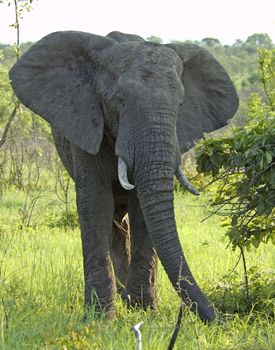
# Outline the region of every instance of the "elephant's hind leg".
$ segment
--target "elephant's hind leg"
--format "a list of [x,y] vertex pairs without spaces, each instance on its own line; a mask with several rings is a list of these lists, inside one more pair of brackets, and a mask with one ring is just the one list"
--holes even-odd
[[130,263],[130,235],[129,228],[128,217],[127,215],[123,217],[117,218],[113,221],[113,229],[112,252],[112,257],[116,279],[118,292],[121,293],[124,288],[126,284],[127,277]]
[[129,193],[129,200],[128,205],[131,236],[131,261],[127,280],[125,293],[127,294],[128,304],[131,306],[138,305],[144,308],[150,307],[154,307],[156,302],[156,286],[157,264],[157,256],[152,244],[143,216],[135,190],[134,190]]
[[114,212],[113,229],[113,234],[111,247],[112,257],[116,279],[118,292],[121,293],[124,288],[126,284],[127,276],[129,268],[131,255],[130,246],[130,236],[129,221],[127,213],[128,192],[123,189],[120,184],[117,180],[112,187],[114,198],[114,202],[115,208]]

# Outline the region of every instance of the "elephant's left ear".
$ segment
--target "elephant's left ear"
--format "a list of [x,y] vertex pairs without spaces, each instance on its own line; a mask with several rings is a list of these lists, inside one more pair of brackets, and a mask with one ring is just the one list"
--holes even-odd
[[228,120],[234,115],[238,107],[238,96],[231,80],[223,68],[208,51],[193,44],[168,44],[167,46],[173,49],[181,59],[183,64],[183,72],[182,79],[185,90],[185,94],[183,103],[180,109],[177,125],[177,131],[181,152],[184,153],[194,145],[194,141],[201,138],[204,134],[220,128],[226,125]]
[[43,38],[30,48],[17,62],[10,71],[11,84],[16,94],[23,104],[49,122],[53,128],[58,130],[69,141],[91,154],[96,154],[99,149],[103,135],[104,122],[101,107],[97,97],[95,81],[96,72],[99,65],[98,56],[101,51],[115,44],[115,40],[86,33],[73,31],[66,31],[52,33]]

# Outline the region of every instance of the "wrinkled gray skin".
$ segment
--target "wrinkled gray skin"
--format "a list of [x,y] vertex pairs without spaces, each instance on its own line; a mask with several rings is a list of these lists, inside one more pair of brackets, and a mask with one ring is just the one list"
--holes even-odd
[[[221,66],[207,51],[192,44],[174,44],[162,45],[150,43],[137,36],[114,32],[105,37],[79,32],[69,31],[50,34],[34,45],[15,65],[10,72],[13,89],[23,104],[48,121],[51,125],[57,150],[65,166],[76,185],[77,203],[82,236],[85,283],[85,306],[91,305],[91,298],[95,301],[97,311],[104,310],[109,318],[114,314],[114,299],[119,285],[113,271],[124,286],[122,293],[131,305],[154,306],[156,295],[156,268],[158,256],[173,285],[185,303],[205,321],[210,323],[215,317],[214,308],[195,281],[186,262],[178,237],[173,208],[173,179],[180,162],[180,155],[193,145],[194,140],[201,138],[204,133],[223,127],[234,114],[238,105],[238,99],[231,81]],[[129,181],[135,186],[135,190],[127,191],[119,184],[117,172],[118,156],[126,162]],[[131,235],[130,241],[122,219],[128,211]]]

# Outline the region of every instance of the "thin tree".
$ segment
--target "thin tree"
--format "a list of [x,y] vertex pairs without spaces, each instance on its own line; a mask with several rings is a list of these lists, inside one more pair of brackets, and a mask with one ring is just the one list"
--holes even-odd
[[[19,59],[20,55],[20,22],[23,17],[23,13],[28,10],[28,12],[32,9],[31,5],[32,5],[33,0],[13,0],[14,12],[15,21],[14,23],[10,25],[10,27],[15,29],[16,31],[16,40],[15,47],[16,57],[16,61]],[[15,118],[20,106],[20,103],[18,99],[14,97],[14,102],[11,103],[15,105],[7,121],[3,131],[2,136],[0,140],[0,147],[2,147],[6,141],[8,133],[13,121]],[[11,1],[4,0],[0,0],[0,5],[6,4],[11,7]]]

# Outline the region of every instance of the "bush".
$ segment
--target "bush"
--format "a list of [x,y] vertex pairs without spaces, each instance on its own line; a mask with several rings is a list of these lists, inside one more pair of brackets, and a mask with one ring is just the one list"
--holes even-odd
[[78,215],[76,210],[74,209],[63,210],[60,214],[55,214],[55,213],[48,216],[46,220],[47,225],[51,228],[57,227],[58,228],[70,229],[74,229],[78,227]]
[[234,250],[236,246],[249,248],[251,244],[257,248],[261,242],[270,242],[275,243],[275,136],[275,49],[259,52],[260,73],[266,98],[265,102],[258,94],[251,94],[249,101],[249,111],[248,124],[243,128],[235,128],[231,135],[216,139],[210,138],[203,140],[198,146],[196,152],[198,172],[213,176],[217,190],[213,198],[213,205],[217,208],[216,212],[224,217],[223,224],[227,229],[227,234]]

